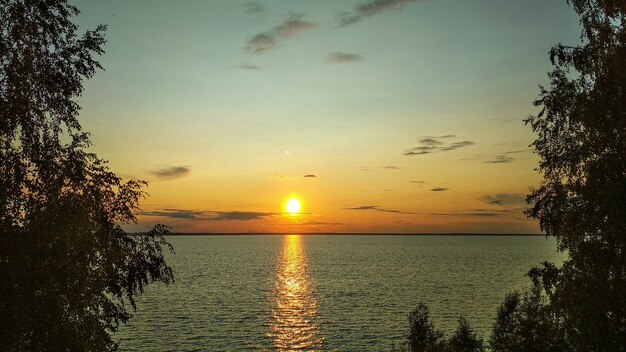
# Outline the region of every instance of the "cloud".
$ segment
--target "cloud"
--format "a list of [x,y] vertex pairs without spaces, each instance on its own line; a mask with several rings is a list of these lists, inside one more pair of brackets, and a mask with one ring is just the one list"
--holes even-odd
[[209,221],[230,221],[228,220],[241,221],[255,220],[276,215],[276,213],[266,212],[252,212],[230,211],[203,211],[179,209],[166,209],[142,212],[137,215],[148,216],[155,216],[166,217],[176,219],[187,219]]
[[515,158],[509,156],[503,155],[498,155],[500,156],[496,156],[494,159],[488,160],[483,161],[483,163],[496,164],[508,163],[512,163],[515,159]]
[[501,213],[491,212],[476,212],[474,213],[428,213],[428,215],[437,216],[465,216],[484,217],[495,217],[503,215]]
[[333,52],[335,53],[330,53],[326,58],[326,62],[333,64],[350,63],[354,63],[358,62],[363,61],[363,57],[359,54],[351,53]]
[[449,190],[448,188],[440,187],[436,187],[429,190],[435,192],[440,192]]
[[377,210],[378,206],[368,205],[364,205],[366,206],[361,206],[348,208],[344,208],[344,209],[349,210]]
[[375,205],[366,205],[362,206],[345,208],[343,209],[350,210],[373,210],[383,212],[393,213],[404,214],[416,214],[411,212],[406,212],[395,210],[385,209]]
[[150,171],[149,172],[154,175],[161,179],[174,179],[181,178],[186,176],[191,172],[191,168],[187,166],[173,166],[171,167],[167,167],[156,170]]
[[422,185],[426,183],[426,181],[417,181],[413,180],[409,182],[412,183],[413,183]]
[[144,216],[160,216],[167,217],[175,219],[197,219],[202,216],[203,216],[205,212],[201,211],[186,210],[176,209],[161,209],[163,210],[151,211],[145,211],[138,214]]
[[309,221],[308,221],[304,222],[293,222],[281,224],[283,225],[304,226],[328,226],[345,225],[344,223],[332,222]]
[[359,22],[368,17],[374,16],[389,10],[400,9],[409,3],[416,2],[416,0],[372,0],[355,5],[352,11],[339,13],[339,25],[343,27]]
[[427,136],[421,137],[418,141],[419,145],[410,149],[406,150],[403,154],[407,156],[424,155],[433,153],[438,152],[450,151],[469,146],[475,145],[476,143],[468,140],[449,143],[445,140],[457,137],[454,135],[444,135],[442,136]]
[[391,170],[396,170],[400,169],[400,168],[396,166],[388,165],[389,166],[385,166],[381,167],[384,169]]
[[519,205],[526,204],[525,196],[523,194],[515,193],[501,193],[493,195],[486,195],[480,198],[483,201],[488,204],[495,205],[500,205],[504,206],[513,205]]
[[516,121],[520,121],[519,122],[523,121],[523,120],[517,117],[513,118],[497,117],[495,118],[492,119],[492,120],[501,122],[508,123]]
[[433,147],[438,146],[443,144],[443,142],[437,137],[427,137],[419,140],[419,143],[425,146],[429,146]]
[[278,47],[278,42],[292,37],[300,33],[317,27],[316,23],[303,20],[304,15],[300,14],[291,14],[287,20],[279,25],[272,28],[268,31],[258,34],[250,38],[242,50],[255,54],[262,54]]
[[308,174],[303,176],[305,178],[317,178],[317,176],[313,174]]
[[266,11],[266,8],[261,4],[257,2],[251,2],[241,5],[246,13],[251,15],[261,13]]
[[262,68],[261,66],[250,64],[242,64],[233,66],[231,67],[234,68],[245,70],[261,70]]
[[256,212],[248,212],[232,211],[227,212],[212,212],[210,218],[207,218],[207,220],[219,221],[230,220],[244,221],[253,220],[259,219],[275,215],[274,213]]
[[445,147],[441,150],[446,151],[454,150],[456,149],[468,146],[475,145],[475,142],[471,141],[463,141],[459,142],[455,142],[446,147]]

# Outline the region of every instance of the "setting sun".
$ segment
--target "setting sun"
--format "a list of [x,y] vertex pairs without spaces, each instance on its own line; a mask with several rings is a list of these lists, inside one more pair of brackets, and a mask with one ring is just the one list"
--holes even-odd
[[300,213],[301,205],[300,201],[294,198],[290,198],[286,203],[285,205],[285,209],[287,213],[292,214],[296,214]]

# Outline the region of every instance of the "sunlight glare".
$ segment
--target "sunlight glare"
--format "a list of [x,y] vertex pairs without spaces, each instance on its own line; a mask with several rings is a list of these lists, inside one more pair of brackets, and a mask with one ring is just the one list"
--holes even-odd
[[300,201],[294,198],[290,198],[285,205],[285,208],[288,214],[297,214],[300,212],[301,206]]

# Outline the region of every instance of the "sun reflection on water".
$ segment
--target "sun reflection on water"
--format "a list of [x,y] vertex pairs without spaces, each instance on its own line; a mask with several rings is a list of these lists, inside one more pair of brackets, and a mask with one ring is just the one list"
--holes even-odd
[[300,235],[287,235],[283,241],[282,253],[277,266],[277,275],[273,299],[272,320],[270,327],[271,331],[268,335],[272,338],[274,350],[279,351],[297,351],[301,350],[314,351],[321,351],[323,340],[320,335],[319,327],[316,322],[317,318],[317,303],[313,287],[308,282],[306,269],[307,265],[306,257]]

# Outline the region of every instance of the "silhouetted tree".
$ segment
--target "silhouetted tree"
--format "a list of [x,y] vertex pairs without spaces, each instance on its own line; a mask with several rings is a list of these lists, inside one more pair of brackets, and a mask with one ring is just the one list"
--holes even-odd
[[465,319],[461,316],[459,319],[459,324],[456,331],[449,339],[447,344],[449,351],[460,352],[482,352],[484,349],[482,340],[477,338],[476,334]]
[[540,113],[525,120],[539,136],[533,145],[540,158],[539,170],[543,176],[542,184],[531,192],[527,199],[532,206],[527,213],[537,219],[548,236],[555,236],[560,250],[568,252],[568,260],[559,268],[549,263],[530,272],[533,281],[544,288],[550,301],[549,308],[562,320],[565,336],[575,351],[625,351],[626,336],[626,2],[610,0],[571,0],[574,9],[580,15],[582,27],[582,45],[574,47],[559,45],[552,48],[550,55],[554,68],[549,74],[550,88],[541,88],[540,99],[535,102],[541,109]]
[[447,341],[443,331],[436,329],[430,317],[429,308],[425,304],[420,302],[416,308],[408,315],[409,329],[406,342],[398,348],[392,346],[392,352],[479,352],[484,350],[482,340],[478,339],[474,331],[462,316],[459,320],[459,325],[455,333]]
[[172,271],[165,261],[162,248],[172,248],[162,237],[168,229],[160,225],[142,236],[131,236],[122,229],[123,225],[134,221],[139,199],[144,195],[141,181],[124,182],[107,168],[106,163],[87,150],[90,144],[77,119],[79,108],[76,99],[82,94],[82,81],[91,77],[100,66],[93,56],[102,54],[104,25],[78,36],[73,19],[80,12],[63,0],[0,0],[0,351],[109,351],[117,348],[109,335],[130,318],[129,307],[135,307],[134,297],[149,283],[156,280],[167,283],[174,279]]
[[429,309],[426,304],[420,302],[416,308],[408,315],[409,326],[409,330],[407,338],[407,345],[410,352],[430,352],[443,350],[444,342],[444,334],[442,331],[435,329],[434,325],[430,318]]
[[534,286],[531,291],[522,295],[516,292],[509,294],[498,309],[490,340],[490,349],[495,352],[552,352],[571,351],[563,335],[563,330],[559,318],[551,312],[545,297],[538,286]]

